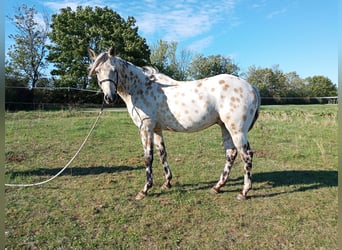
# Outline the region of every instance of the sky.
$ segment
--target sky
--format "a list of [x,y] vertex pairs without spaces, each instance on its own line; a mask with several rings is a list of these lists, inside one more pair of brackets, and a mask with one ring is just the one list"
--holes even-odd
[[[139,35],[145,38],[148,45],[154,45],[160,40],[177,42],[179,49],[187,49],[205,56],[216,55],[229,56],[240,68],[240,73],[247,71],[250,66],[263,67],[272,67],[277,64],[284,73],[295,71],[302,78],[318,75],[327,76],[334,84],[338,84],[338,44],[337,40],[338,20],[338,0],[210,0],[131,0],[127,1],[119,0],[64,0],[60,1],[38,0],[18,0],[16,1],[6,1],[6,15],[13,17],[15,9],[22,4],[35,7],[38,12],[44,12],[50,15],[58,13],[60,9],[68,6],[74,9],[78,6],[89,6],[110,7],[126,20],[128,16],[133,16],[139,29]],[[14,42],[7,35],[17,33],[14,26],[6,17],[5,24],[5,48],[7,53],[9,45]]]

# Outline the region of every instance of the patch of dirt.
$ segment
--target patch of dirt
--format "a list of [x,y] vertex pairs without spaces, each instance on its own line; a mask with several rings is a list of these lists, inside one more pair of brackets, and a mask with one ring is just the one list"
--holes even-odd
[[26,160],[27,156],[26,158],[25,154],[21,153],[16,153],[12,151],[8,151],[10,152],[6,152],[5,158],[6,162],[17,162],[19,163],[25,160]]
[[268,159],[269,158],[274,158],[276,157],[276,153],[270,151],[264,150],[253,150],[254,154],[255,157]]

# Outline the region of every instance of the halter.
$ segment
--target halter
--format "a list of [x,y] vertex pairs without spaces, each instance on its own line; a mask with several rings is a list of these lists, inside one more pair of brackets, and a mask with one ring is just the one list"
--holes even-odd
[[97,82],[99,83],[97,84],[102,85],[102,83],[108,81],[114,84],[115,88],[115,92],[117,92],[118,78],[118,72],[116,70],[114,71],[116,74],[116,81],[113,80],[109,78],[104,79],[100,81]]

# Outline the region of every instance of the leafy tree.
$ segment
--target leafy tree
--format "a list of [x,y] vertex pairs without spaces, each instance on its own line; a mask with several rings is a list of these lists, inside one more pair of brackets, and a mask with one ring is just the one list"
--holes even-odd
[[280,70],[278,64],[272,68],[257,68],[254,66],[249,67],[248,71],[246,75],[247,81],[254,85],[259,89],[261,96],[266,97],[283,97],[287,95],[287,79],[285,74]]
[[27,80],[29,88],[35,88],[38,82],[43,75],[42,70],[46,68],[47,64],[45,60],[47,52],[46,46],[48,29],[49,29],[49,24],[47,15],[43,15],[43,22],[38,24],[37,12],[34,7],[29,7],[24,4],[18,8],[14,16],[9,18],[16,26],[18,33],[9,35],[10,38],[14,39],[15,43],[9,47],[8,55],[10,59],[7,63],[6,68],[6,73],[11,75],[13,77]]
[[90,48],[98,52],[106,51],[111,47],[115,47],[119,56],[139,66],[147,65],[149,61],[150,51],[145,39],[138,35],[138,27],[135,26],[136,20],[132,17],[128,17],[126,21],[117,13],[107,7],[102,8],[98,7],[93,8],[88,6],[84,7],[78,6],[74,12],[70,7],[61,9],[59,14],[52,15],[51,31],[49,35],[53,45],[49,46],[50,52],[48,60],[54,63],[55,69],[50,73],[60,77],[56,84],[81,88],[85,88],[90,84],[87,75],[87,68],[90,62],[88,55],[87,49]]
[[287,86],[286,96],[289,97],[304,97],[308,96],[308,90],[305,84],[305,81],[301,78],[299,76],[296,72],[290,72],[285,74],[286,78]]
[[150,60],[152,65],[157,68],[160,72],[165,74],[177,80],[187,80],[187,68],[190,63],[192,57],[192,53],[188,50],[182,49],[179,56],[177,54],[177,42],[169,42],[161,40],[155,45],[151,46],[151,53]]
[[314,76],[306,79],[306,80],[308,84],[308,88],[310,92],[310,95],[314,97],[322,97],[337,96],[337,87],[332,82],[329,78],[322,76]]
[[233,63],[231,58],[229,57],[225,57],[221,55],[213,55],[206,57],[202,55],[198,55],[196,56],[195,56],[189,68],[189,77],[193,79],[199,79],[225,73],[234,75],[238,76],[239,68],[236,64]]

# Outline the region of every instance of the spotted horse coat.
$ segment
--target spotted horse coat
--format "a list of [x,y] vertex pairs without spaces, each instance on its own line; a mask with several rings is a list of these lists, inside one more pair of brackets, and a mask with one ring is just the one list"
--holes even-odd
[[172,175],[168,161],[162,131],[166,130],[178,132],[194,132],[202,130],[218,123],[221,129],[223,144],[226,155],[226,162],[219,180],[210,190],[214,193],[219,193],[220,189],[225,185],[237,154],[239,152],[244,163],[244,184],[242,190],[236,198],[241,199],[246,199],[247,193],[252,187],[252,165],[253,153],[248,140],[247,133],[252,127],[258,116],[260,104],[260,96],[258,90],[243,79],[232,75],[224,74],[193,81],[176,81],[150,67],[140,68],[116,56],[115,56],[113,48],[96,56],[95,51],[89,50],[89,55],[94,61],[90,68],[89,75],[96,75],[100,86],[104,94],[104,100],[108,103],[112,102],[117,92],[125,102],[130,116],[139,130],[144,151],[144,158],[146,170],[146,182],[142,190],[137,195],[135,199],[139,200],[144,198],[153,184],[152,166],[153,158],[153,148],[156,147],[165,171],[166,180],[162,188],[170,188]]

